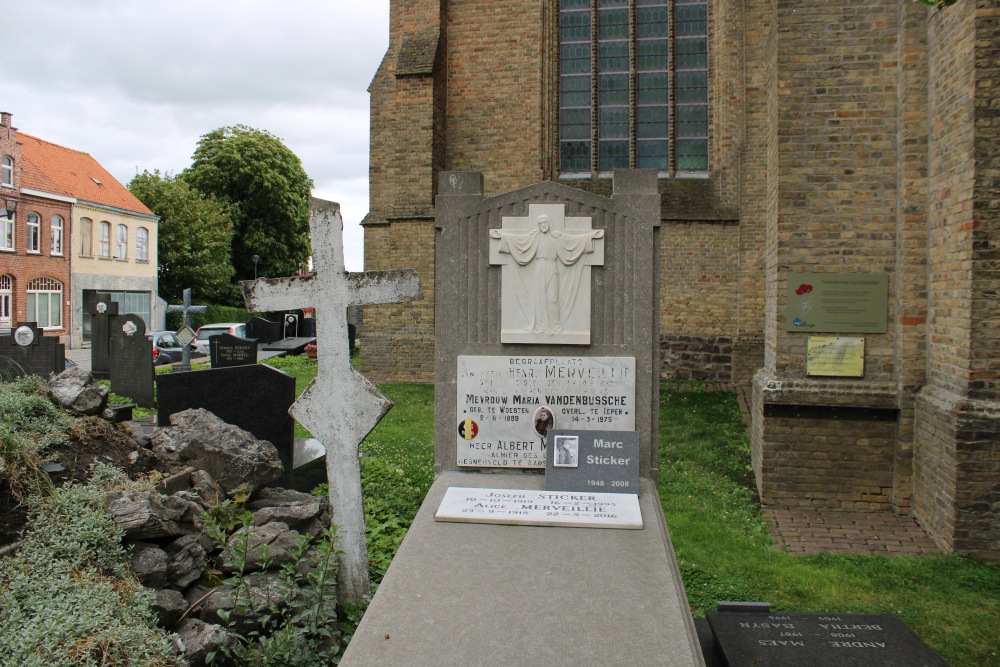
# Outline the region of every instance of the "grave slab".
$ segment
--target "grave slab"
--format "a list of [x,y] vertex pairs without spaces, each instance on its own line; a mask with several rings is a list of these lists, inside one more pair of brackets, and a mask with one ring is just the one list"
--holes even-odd
[[444,472],[436,480],[340,663],[349,667],[373,665],[490,665],[521,666],[598,665],[659,666],[704,665],[697,636],[653,483],[643,478],[639,505],[646,525],[642,530],[614,530],[437,522],[433,516],[449,487],[542,490],[541,475],[463,473]]
[[799,667],[803,665],[823,665],[827,667],[863,667],[869,665],[884,667],[947,667],[947,663],[928,646],[898,617],[886,614],[816,613],[775,612],[765,613],[709,612],[706,616],[715,638],[716,651],[725,665],[759,665],[763,667]]

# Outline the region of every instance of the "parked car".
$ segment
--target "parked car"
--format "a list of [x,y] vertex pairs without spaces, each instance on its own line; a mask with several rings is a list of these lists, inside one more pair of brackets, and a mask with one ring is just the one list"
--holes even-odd
[[207,324],[198,328],[196,338],[192,343],[192,349],[197,348],[200,353],[207,356],[209,353],[209,338],[225,333],[240,337],[246,337],[246,325],[242,323],[217,323],[215,324]]
[[[154,365],[164,365],[182,361],[183,355],[183,347],[175,332],[169,331],[153,331],[146,334],[149,339],[153,341],[153,355]],[[193,359],[207,356],[200,352],[192,345],[190,358]]]

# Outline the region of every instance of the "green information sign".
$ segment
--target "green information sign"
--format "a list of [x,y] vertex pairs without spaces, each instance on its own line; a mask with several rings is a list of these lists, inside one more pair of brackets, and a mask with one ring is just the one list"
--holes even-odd
[[888,294],[888,276],[884,274],[856,273],[789,273],[787,287],[786,330],[816,333],[883,333],[887,332]]

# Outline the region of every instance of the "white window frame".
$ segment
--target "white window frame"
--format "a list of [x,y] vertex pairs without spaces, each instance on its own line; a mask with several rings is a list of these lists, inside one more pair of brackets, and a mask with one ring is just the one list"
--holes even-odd
[[100,224],[99,257],[103,258],[110,259],[111,255],[111,243],[110,239],[111,231],[111,223],[103,220]]
[[65,227],[63,218],[59,215],[53,215],[50,222],[50,255],[63,256],[63,235]]
[[33,212],[28,214],[26,220],[26,252],[30,254],[41,254],[41,218],[38,214]]
[[13,277],[8,274],[0,275],[0,327],[8,328],[12,327],[13,315]]
[[13,187],[13,181],[14,165],[13,158],[5,154],[2,159],[2,165],[0,165],[0,184],[6,186]]
[[5,210],[2,218],[0,216],[0,251],[13,252],[15,251],[16,236],[15,232],[16,228],[16,216],[12,217],[7,217]]
[[[62,322],[63,284],[55,278],[47,277],[31,279],[26,285],[27,307],[27,321],[35,321],[41,329],[62,329]],[[44,317],[39,317],[38,304],[44,302]],[[54,312],[57,316],[56,323],[52,322]],[[53,300],[55,300],[55,308],[53,311]]]
[[128,234],[128,227],[124,224],[118,224],[116,231],[116,253],[115,258],[118,260],[123,261],[127,260]]
[[136,261],[148,261],[148,240],[149,236],[148,231],[145,227],[139,227],[136,236]]

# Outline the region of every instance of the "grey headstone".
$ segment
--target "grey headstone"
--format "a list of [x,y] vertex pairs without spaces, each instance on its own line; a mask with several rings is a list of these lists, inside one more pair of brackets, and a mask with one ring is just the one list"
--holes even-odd
[[589,431],[556,429],[548,432],[547,439],[545,489],[551,491],[593,491],[607,493],[639,493],[639,446],[638,433],[634,431]]
[[154,408],[154,394],[153,387],[154,367],[152,353],[152,342],[145,334],[146,329],[144,321],[138,315],[128,314],[111,317],[110,365],[111,379],[111,391],[119,395],[130,398],[137,404],[149,408]]

